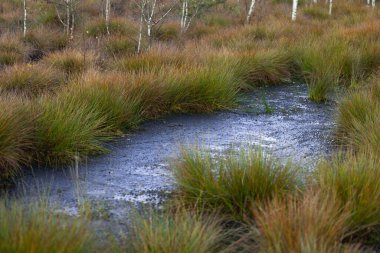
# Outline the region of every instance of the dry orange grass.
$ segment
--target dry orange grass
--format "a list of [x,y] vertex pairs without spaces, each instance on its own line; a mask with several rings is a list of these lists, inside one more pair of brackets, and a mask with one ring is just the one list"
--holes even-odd
[[312,191],[308,191],[301,197],[289,196],[285,198],[277,198],[260,208],[254,210],[259,234],[258,242],[259,252],[268,253],[287,253],[291,252],[318,253],[360,252],[359,247],[355,246],[345,246],[340,243],[348,231],[347,220],[350,216],[350,212],[341,206],[339,199],[333,195],[327,195],[323,193]]

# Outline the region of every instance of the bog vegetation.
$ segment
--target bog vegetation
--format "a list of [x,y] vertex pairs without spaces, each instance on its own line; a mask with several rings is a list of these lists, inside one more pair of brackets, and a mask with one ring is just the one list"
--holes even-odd
[[[371,252],[380,242],[380,139],[380,13],[374,2],[334,0],[324,1],[260,1],[204,0],[196,1],[144,0],[138,1],[104,0],[53,0],[1,0],[0,8],[0,188],[33,165],[64,165],[88,156],[108,152],[105,143],[137,128],[142,121],[162,117],[171,113],[210,112],[235,106],[237,94],[264,85],[276,85],[304,81],[308,86],[310,99],[318,103],[336,99],[336,91],[344,90],[344,96],[338,103],[335,137],[339,147],[332,159],[321,161],[311,173],[290,163],[283,164],[267,154],[264,150],[244,150],[215,158],[202,150],[185,150],[173,169],[178,188],[166,209],[148,217],[137,217],[132,229],[118,247],[120,251],[145,252],[303,252]],[[85,217],[74,218],[48,211],[48,206],[43,204],[30,206],[15,201],[1,200],[0,205],[0,252],[104,252],[108,250],[92,231]]]

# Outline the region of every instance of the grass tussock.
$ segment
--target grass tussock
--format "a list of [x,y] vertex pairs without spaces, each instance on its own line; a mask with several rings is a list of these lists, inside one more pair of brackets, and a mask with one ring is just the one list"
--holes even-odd
[[361,252],[358,246],[354,246],[342,245],[341,242],[348,230],[346,221],[350,216],[350,212],[341,206],[340,199],[332,195],[325,195],[324,193],[311,191],[306,193],[301,197],[290,196],[286,198],[276,198],[264,206],[259,208],[255,211],[255,215],[259,234],[258,239],[258,252],[275,253],[297,252],[312,253],[320,253]]
[[276,85],[290,82],[294,76],[296,72],[296,66],[291,56],[287,52],[281,51],[264,51],[251,56],[245,52],[243,57],[241,57],[241,62],[239,67],[238,74],[248,84],[253,87],[263,85]]
[[93,66],[96,62],[96,58],[94,54],[90,52],[83,52],[75,50],[66,50],[58,52],[52,53],[46,56],[42,61],[49,66],[51,66],[64,73],[69,77],[72,76],[76,76],[82,73],[87,69]]
[[114,19],[110,20],[108,27],[108,31],[107,30],[107,26],[104,20],[105,19],[101,19],[90,22],[85,29],[88,36],[95,37],[107,36],[109,31],[110,36],[111,35],[118,35],[131,36],[135,35],[135,34],[137,30],[136,25],[132,23],[127,21],[127,20],[120,18],[122,19]]
[[[322,45],[317,42],[311,42],[311,44],[306,43],[297,48],[297,58],[299,62],[299,65],[306,81],[309,87],[309,97],[316,102],[320,102],[326,100],[329,93],[337,87],[340,81],[342,70],[343,62],[348,51],[347,46],[345,42],[337,39],[333,39],[325,45]],[[330,59],[327,63],[326,59]]]
[[149,218],[137,217],[132,227],[132,231],[128,248],[133,252],[145,252],[149,253],[158,252],[168,253],[175,252],[182,252],[186,253],[197,252],[201,253],[218,252],[219,245],[225,238],[225,234],[220,225],[220,221],[216,218],[202,216],[198,214],[184,211],[177,211],[173,214],[166,215],[158,214],[151,214]]
[[380,173],[380,162],[376,154],[364,154],[354,155],[346,154],[344,155],[338,155],[330,162],[326,161],[321,163],[317,168],[316,177],[318,187],[326,194],[332,194],[338,197],[342,205],[347,205],[351,214],[347,222],[352,232],[361,235],[368,233],[373,233],[380,223],[380,185],[377,179]]
[[215,110],[232,106],[235,102],[235,96],[237,92],[238,82],[234,76],[234,71],[221,66],[213,68],[209,67],[193,67],[191,66],[180,69],[169,69],[166,73],[167,77],[165,81],[166,85],[166,89],[165,96],[170,105],[169,110],[175,112],[210,112]]
[[269,200],[276,196],[282,196],[295,192],[301,187],[299,174],[297,170],[289,164],[283,165],[279,163],[267,154],[261,151],[242,151],[238,154],[229,154],[225,157],[221,157],[214,159],[208,154],[198,151],[183,151],[182,158],[175,168],[174,174],[179,187],[179,198],[182,200],[191,204],[198,204],[207,208],[217,209],[224,213],[238,219],[248,216],[247,211],[252,207]]
[[9,96],[0,98],[0,106],[2,109],[0,113],[0,178],[7,178],[14,176],[20,172],[22,166],[29,164],[30,152],[33,146],[33,125],[32,118],[29,111],[27,109],[27,103],[18,98]]
[[100,252],[95,247],[94,235],[90,231],[89,226],[84,219],[78,219],[61,214],[55,213],[48,208],[45,203],[31,204],[27,205],[15,200],[0,200],[0,252],[9,253],[13,252],[17,253],[26,252],[34,253],[67,252]]
[[112,67],[120,71],[138,72],[143,71],[148,72],[159,72],[163,68],[169,66],[176,67],[180,67],[186,65],[194,58],[189,55],[185,55],[177,48],[171,48],[163,46],[157,46],[139,55],[135,55],[130,57],[126,57],[119,60],[112,64]]
[[79,79],[71,83],[68,88],[66,96],[71,98],[78,104],[83,103],[92,107],[105,119],[105,123],[115,134],[120,133],[124,130],[136,127],[141,120],[142,108],[139,95],[134,93],[132,97],[130,92],[132,88],[128,80],[128,75],[117,73],[112,73],[101,75],[96,72],[89,71]]
[[124,36],[110,36],[110,38],[109,36],[104,44],[104,49],[106,53],[110,55],[115,57],[120,56],[125,56],[134,54],[137,50],[137,42],[128,37]]
[[15,36],[9,35],[5,35],[0,37],[0,69],[3,67],[16,64],[16,63],[20,63],[24,61],[26,57],[26,52],[25,47]]
[[56,164],[69,163],[80,157],[95,154],[103,153],[107,151],[102,145],[105,140],[110,140],[111,131],[110,127],[106,125],[106,119],[97,109],[97,104],[87,104],[83,101],[78,101],[78,97],[72,97],[65,94],[54,98],[42,98],[39,107],[39,116],[36,120],[36,157],[37,161],[54,165]]
[[45,66],[38,64],[26,64],[22,65],[15,65],[7,68],[2,72],[0,72],[0,92],[5,93],[14,93],[24,95],[31,97],[37,96],[43,93],[50,92],[54,91],[57,87],[64,83],[64,77],[62,73],[52,68],[46,68]]
[[33,61],[40,60],[43,56],[49,52],[65,49],[64,48],[68,45],[69,41],[68,37],[62,33],[54,30],[49,30],[37,29],[29,31],[24,39],[24,41],[30,45],[31,49],[29,53],[29,59]]
[[337,129],[337,138],[342,144],[359,152],[366,151],[375,154],[380,154],[380,113],[379,115],[380,107],[380,77],[374,77],[368,85],[368,87],[355,92],[351,92],[340,104],[338,108]]

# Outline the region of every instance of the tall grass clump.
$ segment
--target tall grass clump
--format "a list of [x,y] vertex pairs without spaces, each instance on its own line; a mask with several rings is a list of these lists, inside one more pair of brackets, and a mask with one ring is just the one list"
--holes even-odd
[[378,234],[378,227],[380,224],[380,182],[377,180],[380,175],[380,162],[377,154],[369,154],[363,153],[355,155],[348,153],[346,154],[340,154],[330,161],[323,161],[317,167],[316,176],[317,184],[323,193],[327,195],[332,194],[336,196],[344,206],[348,206],[351,214],[346,224],[350,227],[351,233],[361,236],[375,233]]
[[89,71],[80,78],[69,85],[65,95],[80,106],[81,103],[88,105],[101,115],[109,129],[116,134],[121,134],[123,130],[133,128],[135,128],[142,119],[141,115],[143,110],[141,100],[141,96],[138,92],[132,93],[133,85],[129,81],[127,75],[118,73],[100,74],[97,72]]
[[180,27],[177,23],[171,22],[169,23],[164,24],[160,27],[154,32],[154,36],[157,40],[164,41],[174,41],[179,38],[181,34]]
[[166,253],[179,252],[188,253],[197,252],[201,253],[218,252],[220,243],[223,242],[225,235],[220,225],[220,221],[215,218],[208,218],[191,212],[181,211],[177,211],[173,214],[160,214],[152,213],[149,218],[137,217],[133,223],[130,235],[128,248],[133,252],[143,252],[150,253],[159,252]]
[[348,230],[346,222],[350,216],[350,212],[340,205],[339,199],[332,195],[310,191],[300,197],[290,196],[283,198],[277,197],[270,202],[259,208],[255,211],[256,222],[258,230],[258,237],[257,241],[258,247],[258,252],[273,253],[286,253],[291,252],[314,253],[326,253],[361,252],[358,246],[346,246],[341,243]]
[[215,209],[219,209],[225,214],[230,215],[235,218],[240,219],[251,214],[247,214],[248,209],[261,203],[269,200],[276,196],[283,196],[289,193],[294,193],[297,189],[301,187],[300,176],[297,170],[289,164],[283,165],[262,151],[258,150],[241,151],[239,155],[231,153],[224,157],[212,158],[210,154],[206,154],[198,150],[194,151],[183,151],[181,160],[175,167],[174,173],[179,189],[179,198],[186,203],[197,204],[206,208]]
[[296,72],[296,65],[293,59],[289,53],[280,51],[262,51],[264,52],[259,52],[252,55],[241,55],[241,62],[238,70],[238,74],[247,84],[251,86],[268,85],[276,85],[290,82],[294,76]]
[[0,252],[9,253],[19,253],[26,252],[35,253],[68,252],[100,252],[94,247],[96,240],[87,223],[84,219],[69,217],[62,214],[55,213],[48,207],[46,203],[26,204],[16,200],[6,200],[2,199],[0,202]]
[[21,41],[18,40],[17,37],[10,35],[0,36],[0,68],[18,63],[19,63],[23,62],[26,57],[26,51],[24,45],[22,45]]
[[176,48],[164,47],[157,46],[151,48],[142,54],[125,57],[115,62],[112,67],[120,71],[137,72],[146,71],[150,71],[159,72],[163,68],[168,66],[175,67],[179,67],[187,65],[193,58],[191,55],[186,55]]
[[337,129],[337,139],[342,144],[357,151],[367,151],[376,154],[380,153],[380,77],[374,77],[369,82],[368,86],[358,91],[352,92],[344,99],[340,103],[338,108]]
[[60,31],[49,30],[45,29],[37,29],[28,31],[24,40],[27,43],[31,46],[31,50],[29,53],[29,58],[33,61],[40,60],[43,56],[49,52],[60,50],[64,49],[69,43],[69,38]]
[[7,68],[2,72],[0,72],[0,92],[14,93],[21,94],[31,97],[34,97],[46,92],[51,92],[55,90],[58,86],[64,83],[64,77],[62,73],[51,68],[47,68],[41,65],[37,64],[33,65],[29,64],[23,65],[17,65],[11,66]]
[[76,76],[84,71],[88,68],[94,65],[96,58],[93,53],[82,52],[77,50],[64,50],[59,52],[55,52],[48,55],[43,59],[44,63],[53,67],[64,73],[69,77],[72,76]]
[[36,160],[40,162],[55,165],[69,163],[78,158],[89,155],[103,153],[107,151],[102,145],[104,141],[108,141],[113,134],[107,123],[106,117],[99,112],[96,104],[87,104],[85,101],[81,102],[75,97],[64,94],[60,96],[51,98],[47,97],[42,98],[38,107],[39,115],[36,121]]
[[379,69],[380,65],[380,47],[378,43],[369,42],[362,40],[358,46],[352,47],[343,64],[342,71],[342,80],[346,85],[358,83],[369,78],[373,74]]
[[238,80],[234,77],[234,70],[225,68],[223,64],[217,67],[189,66],[180,69],[174,68],[168,68],[166,72],[163,68],[166,76],[164,80],[165,84],[165,101],[168,101],[169,105],[169,110],[175,112],[209,112],[218,109],[229,107],[234,105],[237,91],[239,84]]
[[303,14],[307,17],[313,18],[315,19],[324,20],[329,18],[329,16],[327,8],[323,8],[314,6],[312,7],[307,7],[303,8]]
[[[137,31],[137,30],[136,26],[132,23],[124,19],[112,19],[109,23],[108,28],[110,35],[122,35],[135,36]],[[89,23],[85,29],[88,36],[94,37],[98,37],[108,35],[106,22],[102,19],[100,21],[100,19]]]
[[121,56],[130,55],[136,52],[137,50],[137,44],[135,41],[128,37],[124,36],[110,36],[105,42],[104,46],[104,50],[109,54],[112,56]]
[[348,47],[344,40],[329,37],[331,38],[314,42],[305,41],[300,46],[295,48],[295,55],[304,77],[309,87],[309,95],[310,99],[317,102],[321,102],[327,99],[328,94],[339,84],[341,79],[343,66],[349,52]]
[[33,119],[27,109],[27,104],[22,102],[21,99],[14,97],[8,97],[4,96],[0,98],[0,108],[3,108],[0,112],[0,183],[2,178],[8,178],[20,172],[22,166],[28,164],[30,155],[33,145]]

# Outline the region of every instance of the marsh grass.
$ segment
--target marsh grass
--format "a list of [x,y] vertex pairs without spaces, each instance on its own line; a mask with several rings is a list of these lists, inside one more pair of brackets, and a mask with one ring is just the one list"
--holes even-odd
[[259,52],[252,56],[247,55],[241,58],[240,69],[237,74],[242,77],[248,84],[252,86],[271,85],[277,85],[290,82],[294,76],[297,67],[292,57],[285,51],[262,51],[264,52]]
[[297,57],[296,58],[306,81],[309,87],[309,97],[314,101],[321,102],[327,99],[328,94],[332,91],[339,85],[342,73],[343,63],[345,60],[349,51],[346,43],[342,40],[332,38],[331,40],[324,44],[317,42],[305,42],[299,47],[295,49]]
[[252,216],[248,211],[251,207],[256,206],[269,200],[276,196],[283,196],[288,194],[297,192],[302,186],[298,170],[289,164],[284,165],[275,160],[267,154],[260,150],[255,150],[241,151],[237,154],[230,153],[224,157],[220,157],[213,159],[211,155],[198,150],[193,151],[183,150],[181,160],[174,168],[174,175],[179,188],[178,197],[186,203],[194,204],[196,203],[206,208],[222,210],[221,212],[237,219],[241,219]]
[[63,95],[54,98],[46,97],[42,98],[37,108],[39,115],[36,121],[36,158],[38,162],[50,164],[54,165],[59,164],[70,163],[78,158],[92,154],[104,153],[108,150],[103,147],[103,142],[111,139],[112,133],[111,129],[106,123],[106,117],[99,112],[97,104],[87,104],[83,101],[78,101],[77,97],[70,96],[64,93]]
[[355,155],[349,153],[345,154],[339,154],[331,161],[326,161],[322,162],[317,166],[316,175],[317,185],[325,195],[335,195],[339,200],[343,206],[347,206],[351,214],[346,223],[349,227],[352,234],[356,236],[365,236],[372,233],[375,233],[380,223],[380,184],[377,179],[380,173],[380,164],[379,159],[376,154],[369,154],[363,153]]
[[14,93],[24,95],[31,97],[35,97],[43,93],[50,92],[54,91],[57,87],[64,83],[64,77],[62,73],[56,70],[51,68],[47,68],[39,64],[26,64],[22,65],[16,65],[8,67],[4,71],[0,73],[0,92],[10,93]]
[[[111,20],[110,19],[109,27],[109,31],[111,35],[117,35],[134,36],[137,30],[136,25],[124,19],[115,18]],[[107,27],[105,22],[103,19],[99,19],[89,23],[85,28],[87,35],[93,37],[97,37],[104,36],[108,35],[107,31]]]
[[186,253],[199,252],[199,253],[220,252],[220,245],[226,237],[221,225],[221,221],[214,217],[208,216],[203,216],[199,214],[186,211],[177,211],[173,214],[162,214],[154,213],[149,215],[149,217],[137,216],[134,220],[130,235],[128,248],[133,252],[145,252],[149,253],[158,252],[168,253],[175,252],[182,252]]
[[319,6],[311,6],[313,7],[309,7],[303,8],[303,14],[308,17],[316,19],[324,20],[329,18],[328,9],[326,8],[322,8]]
[[163,46],[151,47],[148,51],[147,51],[139,55],[135,55],[130,57],[126,57],[119,60],[112,64],[111,63],[112,67],[120,71],[138,72],[145,71],[152,71],[159,72],[163,68],[169,66],[176,67],[180,67],[188,64],[192,59],[191,55],[186,55],[177,48],[172,48]]
[[107,39],[104,46],[105,51],[112,56],[123,56],[130,55],[136,52],[137,50],[137,44],[135,41],[128,37],[124,36],[112,36],[108,38]]
[[164,24],[157,29],[154,34],[155,39],[162,41],[173,41],[179,39],[179,38],[181,34],[180,27],[178,23],[170,22],[165,24]]
[[128,76],[119,73],[99,74],[93,71],[89,71],[79,79],[71,83],[68,88],[66,96],[76,101],[77,105],[83,103],[95,109],[105,120],[105,124],[116,134],[121,134],[124,130],[136,128],[142,119],[141,115],[143,110],[140,95],[136,94],[131,95],[129,92],[132,88],[128,80]]
[[27,165],[30,161],[30,152],[33,147],[33,117],[28,110],[28,103],[22,101],[22,99],[10,96],[0,98],[0,108],[2,108],[0,115],[0,179],[8,178],[19,174],[23,165]]
[[29,58],[33,61],[40,60],[46,53],[50,52],[64,49],[68,45],[69,41],[68,37],[62,33],[54,30],[38,29],[29,31],[24,39],[24,41],[30,45],[32,49],[29,53]]
[[189,66],[178,70],[176,69],[169,69],[165,71],[168,77],[165,81],[166,85],[165,100],[169,102],[170,106],[169,110],[175,112],[210,112],[215,110],[233,106],[235,103],[235,98],[239,84],[234,75],[234,71],[226,68],[222,65],[218,67],[196,67]]
[[1,199],[0,202],[0,251],[6,253],[17,253],[28,252],[32,253],[71,252],[104,252],[99,245],[96,245],[97,242],[94,235],[91,231],[89,225],[86,220],[69,216],[52,211],[46,203],[26,204],[16,200]]
[[13,35],[4,35],[0,37],[0,68],[18,63],[20,63],[24,61],[26,57],[26,49],[24,45],[19,41],[17,37]]
[[262,206],[255,210],[255,219],[258,229],[258,252],[273,253],[299,252],[310,253],[317,253],[362,252],[358,246],[342,245],[341,243],[348,230],[347,221],[350,217],[350,213],[345,207],[341,205],[340,200],[332,194],[327,194],[308,190],[303,196],[290,196],[283,198],[277,196],[270,202]]
[[368,86],[359,90],[351,92],[346,98],[341,101],[338,108],[337,127],[337,140],[342,144],[357,151],[367,151],[377,155],[380,151],[380,131],[379,127],[380,123],[380,117],[379,113],[380,107],[380,82],[379,77],[375,76],[369,81]]
[[96,57],[94,53],[90,52],[83,52],[76,50],[69,50],[68,49],[61,51],[52,53],[43,58],[43,62],[49,66],[51,66],[64,73],[69,77],[73,77],[77,76],[82,73],[87,69],[95,65],[96,61]]

